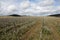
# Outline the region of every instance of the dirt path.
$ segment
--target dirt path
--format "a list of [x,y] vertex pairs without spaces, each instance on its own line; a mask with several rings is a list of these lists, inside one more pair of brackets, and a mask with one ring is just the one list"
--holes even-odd
[[[41,24],[38,20],[34,26],[33,24],[33,27],[23,36],[21,40],[40,40],[40,36],[39,38],[40,34],[39,35],[41,28]],[[39,30],[39,34],[38,32]],[[37,36],[38,36],[38,37],[37,38]]]
[[[43,18],[38,20],[38,19],[35,25],[33,25],[33,27],[22,38],[21,40],[41,40],[40,37],[42,35],[40,33],[42,29],[43,26],[46,26],[47,29],[49,29],[52,33],[51,33],[52,35],[49,36],[49,35],[45,36],[48,40],[60,40],[60,37],[56,29],[56,26],[55,25],[53,25],[52,21],[56,22],[54,20],[51,20],[51,19],[49,20],[49,19],[45,19],[43,20]],[[42,39],[46,40],[46,39],[44,39],[44,36]],[[42,23],[44,21],[44,25],[43,25],[43,23]],[[47,23],[47,24],[46,23]],[[45,24],[46,24],[46,25]],[[42,26],[43,25],[43,26]],[[42,26],[42,27],[41,26]],[[50,39],[51,38],[51,39]]]

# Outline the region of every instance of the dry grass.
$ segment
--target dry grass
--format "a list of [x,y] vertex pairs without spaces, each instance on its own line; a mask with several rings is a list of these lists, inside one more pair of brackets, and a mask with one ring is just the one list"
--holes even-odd
[[0,40],[60,40],[60,18],[56,17],[11,17],[5,16],[7,17],[0,17]]

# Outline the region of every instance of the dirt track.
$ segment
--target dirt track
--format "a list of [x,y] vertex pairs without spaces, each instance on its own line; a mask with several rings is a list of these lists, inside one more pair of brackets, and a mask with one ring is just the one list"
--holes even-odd
[[[55,21],[56,20],[55,18],[49,18],[50,17],[46,18],[44,17],[44,19],[43,18],[42,19],[39,19],[39,21],[37,21],[33,28],[30,29],[30,30],[24,35],[24,38],[22,40],[60,40],[60,36],[59,36],[59,33],[57,32],[56,27],[55,27],[56,25],[53,24],[54,22],[57,22],[57,21]],[[42,33],[42,31],[41,31],[44,26],[46,26],[46,29],[50,30],[51,33],[51,35],[45,35]],[[40,34],[40,32],[43,34]],[[40,37],[41,35],[42,37]],[[52,19],[52,20],[51,20]],[[53,23],[52,23],[53,22]],[[41,38],[42,38],[42,39]]]

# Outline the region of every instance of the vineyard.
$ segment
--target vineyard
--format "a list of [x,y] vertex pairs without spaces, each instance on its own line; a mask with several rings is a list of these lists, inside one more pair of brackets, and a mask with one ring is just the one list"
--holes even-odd
[[0,17],[0,40],[60,40],[60,18],[54,17]]

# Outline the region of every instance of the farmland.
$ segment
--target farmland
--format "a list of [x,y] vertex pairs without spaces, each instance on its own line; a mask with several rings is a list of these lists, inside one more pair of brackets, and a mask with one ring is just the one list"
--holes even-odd
[[10,16],[6,17],[7,16],[3,17],[0,17],[0,40],[60,40],[60,18],[56,17],[8,17]]

